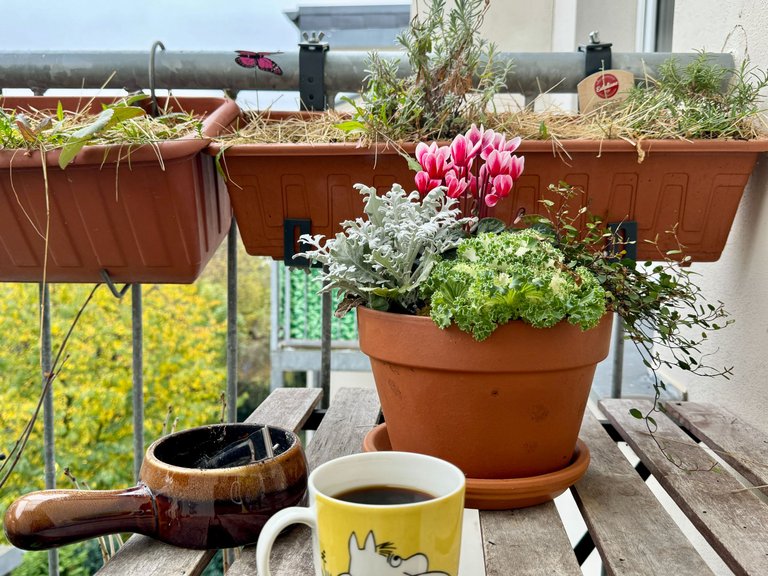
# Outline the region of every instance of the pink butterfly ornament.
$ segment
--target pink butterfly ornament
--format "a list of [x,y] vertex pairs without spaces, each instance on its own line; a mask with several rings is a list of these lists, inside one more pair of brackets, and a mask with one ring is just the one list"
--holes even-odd
[[236,50],[237,56],[234,61],[242,67],[251,69],[254,68],[277,75],[282,75],[283,72],[279,65],[267,56],[274,54],[278,54],[281,52],[256,52],[240,50]]

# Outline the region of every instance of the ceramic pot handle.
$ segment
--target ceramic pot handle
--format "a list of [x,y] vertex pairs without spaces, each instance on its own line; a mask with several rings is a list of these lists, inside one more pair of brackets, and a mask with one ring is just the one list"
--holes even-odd
[[[297,523],[301,523],[305,524],[316,531],[316,512],[314,508],[296,507],[290,507],[279,511],[271,517],[269,519],[262,529],[259,535],[256,552],[257,572],[260,576],[271,576],[269,565],[269,556],[275,541],[280,532],[288,526]],[[321,572],[317,571],[318,576],[321,576]]]
[[7,538],[16,547],[27,550],[42,550],[99,536],[121,532],[133,532],[149,535],[156,534],[157,522],[151,491],[145,486],[141,485],[123,490],[100,491],[96,490],[48,490],[30,493],[16,500],[7,510],[4,521],[4,527]]

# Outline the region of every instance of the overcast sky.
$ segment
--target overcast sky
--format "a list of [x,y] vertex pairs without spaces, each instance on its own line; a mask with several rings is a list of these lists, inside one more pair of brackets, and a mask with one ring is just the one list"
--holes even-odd
[[3,31],[0,35],[0,51],[33,50],[149,50],[154,41],[161,40],[168,50],[238,50],[267,51],[296,49],[298,31],[282,12],[296,9],[299,5],[372,4],[403,3],[403,0],[175,0],[46,0],[32,9],[29,0],[0,0],[3,17]]
[[[402,4],[409,0],[114,0],[45,0],[32,11],[28,0],[0,0],[0,9],[3,15],[3,31],[0,35],[0,51],[144,51],[148,53],[153,43],[159,39],[169,51],[296,51],[299,38],[298,30],[284,13],[300,6],[319,5]],[[260,108],[271,106],[277,110],[298,110],[298,92],[258,92],[242,91],[237,100],[243,107]],[[6,94],[24,93],[28,91],[9,89]],[[63,91],[51,91],[57,95]]]

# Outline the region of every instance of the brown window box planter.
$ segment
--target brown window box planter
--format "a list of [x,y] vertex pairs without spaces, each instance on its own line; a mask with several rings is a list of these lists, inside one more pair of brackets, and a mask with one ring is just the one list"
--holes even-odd
[[[580,202],[606,223],[638,222],[638,259],[660,260],[659,251],[678,249],[677,241],[667,232],[677,224],[677,237],[693,261],[717,261],[725,245],[741,196],[760,152],[768,151],[768,140],[742,141],[695,141],[665,140],[643,141],[644,160],[640,162],[637,148],[625,141],[565,140],[558,152],[549,141],[524,141],[517,153],[526,155],[525,170],[508,199],[498,204],[493,215],[511,223],[521,207],[531,214],[542,209],[539,200],[547,198],[549,184],[565,181],[586,191]],[[361,206],[354,183],[364,183],[386,191],[395,181],[412,190],[414,173],[397,152],[382,145],[362,149],[353,143],[330,144],[238,144],[225,149],[223,154],[229,180],[228,187],[243,242],[249,254],[283,258],[284,219],[311,219],[311,233],[331,236],[340,230],[339,222],[361,215]],[[219,153],[222,145],[213,143],[211,153]],[[405,150],[412,155],[416,145],[404,146]],[[658,237],[658,247],[645,242]]]
[[[167,283],[189,283],[195,280],[225,236],[231,223],[231,208],[226,190],[215,171],[212,157],[202,153],[212,137],[217,135],[237,117],[238,109],[234,102],[220,98],[182,98],[173,99],[181,109],[203,115],[203,138],[188,137],[160,143],[155,147],[144,145],[132,148],[116,145],[85,146],[65,170],[58,168],[58,150],[46,154],[49,187],[50,228],[46,279],[51,282],[102,282],[102,269],[116,282]],[[22,150],[0,150],[0,281],[39,282],[43,280],[45,242],[36,230],[45,231],[46,203],[41,153]],[[0,100],[3,108],[55,110],[60,100],[65,110],[77,110],[91,100],[74,97],[8,97]],[[90,110],[98,114],[102,103],[114,102],[112,98],[96,98]]]

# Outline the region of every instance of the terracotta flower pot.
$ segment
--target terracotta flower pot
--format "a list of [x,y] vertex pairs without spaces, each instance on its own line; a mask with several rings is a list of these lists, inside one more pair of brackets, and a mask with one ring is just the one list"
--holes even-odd
[[429,318],[379,312],[360,307],[358,311],[360,348],[369,356],[391,443],[392,449],[425,453],[454,462],[472,479],[518,478],[542,475],[563,469],[571,462],[597,363],[608,355],[613,315],[607,314],[596,328],[584,332],[564,321],[549,329],[538,329],[519,321],[500,326],[486,341],[478,342],[454,326],[442,331]]
[[[59,150],[46,153],[50,223],[47,270],[47,280],[53,282],[101,282],[104,269],[115,282],[188,283],[196,279],[227,233],[231,222],[231,208],[225,187],[216,173],[212,156],[202,153],[211,137],[218,134],[238,116],[239,110],[234,102],[220,98],[174,98],[172,107],[203,116],[203,138],[189,137],[159,143],[155,146],[97,145],[84,147],[64,171],[58,167]],[[46,230],[46,200],[43,161],[39,151],[0,150],[0,281],[42,282],[45,242],[38,232]],[[74,97],[7,97],[0,99],[0,106],[15,109],[55,110],[60,101],[65,110],[86,110],[94,114],[100,112],[102,103],[113,103],[114,98],[97,98],[92,101]]]
[[[586,191],[578,203],[607,223],[638,222],[638,259],[660,260],[660,251],[643,240],[653,240],[658,234],[661,253],[679,246],[666,232],[678,223],[677,235],[687,254],[695,261],[714,261],[720,257],[741,197],[760,151],[768,151],[768,140],[742,141],[644,141],[642,162],[636,147],[624,141],[563,140],[563,150],[556,151],[551,142],[524,141],[517,153],[525,155],[525,171],[515,185],[509,198],[499,204],[490,214],[512,223],[521,207],[529,213],[541,212],[540,199],[560,200],[548,192],[549,184],[565,181]],[[341,230],[339,222],[362,215],[362,204],[353,184],[362,183],[386,191],[396,182],[408,190],[414,189],[414,173],[395,149],[383,145],[360,147],[354,143],[325,144],[238,144],[224,150],[233,208],[246,250],[251,254],[282,258],[284,253],[284,219],[310,219],[312,233],[331,237]],[[414,156],[415,144],[405,144],[402,149]],[[223,146],[213,143],[210,153],[219,153]],[[270,113],[277,120],[289,113]]]

